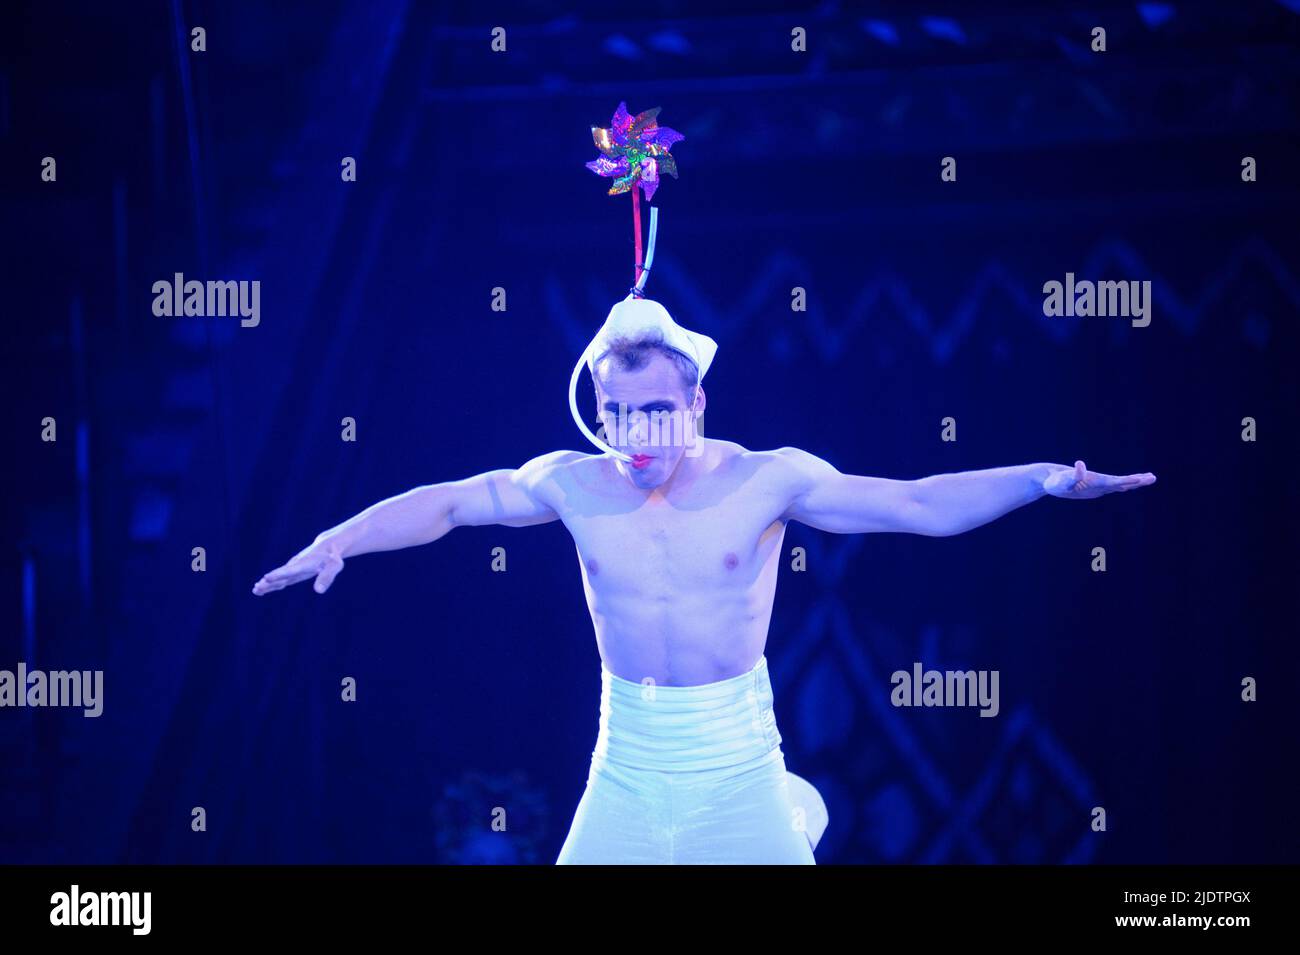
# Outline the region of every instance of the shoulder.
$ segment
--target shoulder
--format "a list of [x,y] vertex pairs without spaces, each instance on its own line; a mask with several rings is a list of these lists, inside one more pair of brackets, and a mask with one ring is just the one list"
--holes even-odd
[[600,459],[600,455],[586,454],[569,450],[558,450],[539,455],[529,460],[517,469],[518,479],[525,482],[536,483],[556,478],[580,468],[586,467]]
[[775,449],[756,451],[741,450],[739,457],[764,485],[786,496],[802,494],[814,486],[819,479],[835,474],[837,470],[825,460],[803,449],[784,446]]
[[775,475],[784,476],[790,479],[811,478],[835,471],[834,467],[823,459],[803,449],[788,446],[784,446],[776,449],[746,453],[755,463]]

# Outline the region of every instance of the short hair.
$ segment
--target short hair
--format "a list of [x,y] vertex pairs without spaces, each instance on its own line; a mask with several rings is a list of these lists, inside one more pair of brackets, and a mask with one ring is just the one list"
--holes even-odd
[[684,353],[666,344],[662,329],[650,328],[635,337],[620,336],[609,341],[603,354],[593,364],[594,370],[606,361],[612,360],[619,369],[627,371],[635,371],[645,367],[654,353],[662,354],[673,362],[679,371],[688,402],[694,399],[692,393],[697,383],[698,367],[695,361]]

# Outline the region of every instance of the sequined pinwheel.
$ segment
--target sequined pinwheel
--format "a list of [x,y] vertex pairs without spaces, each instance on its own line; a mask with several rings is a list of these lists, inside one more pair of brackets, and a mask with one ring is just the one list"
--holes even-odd
[[655,107],[631,117],[624,102],[620,102],[613,116],[610,128],[591,127],[593,140],[602,155],[584,165],[602,177],[614,177],[614,182],[608,192],[611,196],[631,191],[635,244],[635,284],[632,289],[632,295],[641,296],[653,255],[655,230],[658,210],[652,205],[649,256],[643,264],[642,251],[639,184],[649,202],[657,189],[661,172],[677,178],[676,163],[669,151],[673,144],[684,139],[683,135],[672,129],[658,125],[657,118],[661,108]]
[[673,144],[684,139],[683,135],[672,129],[656,124],[661,107],[645,110],[632,118],[624,102],[620,102],[613,116],[610,129],[592,127],[593,141],[602,154],[585,166],[602,177],[616,177],[608,193],[613,195],[629,191],[640,185],[648,202],[652,199],[658,185],[660,172],[678,178],[675,162],[669,150]]

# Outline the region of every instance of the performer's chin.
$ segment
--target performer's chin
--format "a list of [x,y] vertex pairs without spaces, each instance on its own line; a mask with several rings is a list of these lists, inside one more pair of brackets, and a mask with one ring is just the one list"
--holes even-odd
[[663,483],[667,476],[664,461],[658,457],[637,456],[630,462],[623,462],[622,467],[629,480],[638,487],[644,489],[654,488]]

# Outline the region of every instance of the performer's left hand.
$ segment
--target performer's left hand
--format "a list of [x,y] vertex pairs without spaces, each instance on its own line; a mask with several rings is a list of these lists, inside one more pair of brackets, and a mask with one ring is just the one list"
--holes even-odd
[[1147,473],[1118,476],[1089,471],[1082,460],[1077,460],[1073,468],[1063,467],[1051,473],[1043,482],[1043,489],[1048,495],[1071,499],[1091,499],[1115,492],[1123,492],[1155,483],[1155,474]]

